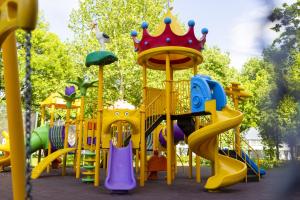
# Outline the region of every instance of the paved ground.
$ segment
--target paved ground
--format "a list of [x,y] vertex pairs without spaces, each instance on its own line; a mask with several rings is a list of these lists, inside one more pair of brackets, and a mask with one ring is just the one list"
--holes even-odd
[[[203,186],[210,173],[210,169],[206,167],[201,168],[202,176],[202,183],[198,184],[192,179],[187,179],[187,168],[180,168],[174,184],[168,187],[164,179],[165,174],[161,174],[162,179],[155,181],[147,181],[144,188],[138,187],[127,194],[112,194],[103,187],[103,179],[101,180],[102,186],[96,188],[89,184],[85,184],[75,179],[70,169],[67,176],[61,178],[59,170],[53,171],[48,175],[44,174],[40,179],[33,181],[33,195],[35,200],[43,200],[47,199],[56,200],[68,199],[77,200],[102,200],[106,199],[155,200],[162,200],[199,199],[204,200],[208,199],[213,200],[231,200],[235,199],[250,200],[265,200],[282,199],[289,200],[300,199],[300,165],[288,166],[267,171],[267,175],[259,182],[240,183],[217,192],[211,193],[204,191]],[[11,188],[10,172],[0,173],[0,200],[8,200],[12,199]]]

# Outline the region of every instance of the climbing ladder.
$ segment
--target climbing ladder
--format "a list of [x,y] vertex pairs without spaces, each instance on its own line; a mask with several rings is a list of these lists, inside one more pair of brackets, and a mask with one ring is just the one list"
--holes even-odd
[[83,165],[84,171],[82,173],[83,177],[84,176],[81,180],[86,183],[93,183],[95,179],[94,180],[95,170],[95,159],[96,153],[91,151],[87,151],[82,155],[84,155],[83,160]]
[[147,88],[147,98],[145,103],[146,105],[145,111],[145,115],[146,119],[145,124],[146,137],[160,124],[163,119],[165,119],[165,91],[163,90],[152,88]]
[[96,157],[95,149],[96,139],[95,141],[96,125],[96,119],[89,119],[84,122],[84,130],[83,143],[83,147],[85,150],[83,154],[83,166],[82,166],[84,170],[81,173],[83,177],[81,180],[86,183],[93,183],[95,179],[95,155]]

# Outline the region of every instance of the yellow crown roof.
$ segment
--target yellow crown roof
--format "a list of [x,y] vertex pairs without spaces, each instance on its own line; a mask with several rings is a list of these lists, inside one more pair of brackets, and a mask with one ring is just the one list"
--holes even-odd
[[182,27],[180,23],[177,18],[173,15],[170,9],[164,14],[164,16],[161,22],[157,28],[154,32],[154,36],[158,36],[162,34],[165,29],[166,23],[165,25],[164,20],[167,16],[168,17],[172,20],[172,23],[170,25],[171,29],[175,34],[179,35],[183,35],[185,34],[185,30]]

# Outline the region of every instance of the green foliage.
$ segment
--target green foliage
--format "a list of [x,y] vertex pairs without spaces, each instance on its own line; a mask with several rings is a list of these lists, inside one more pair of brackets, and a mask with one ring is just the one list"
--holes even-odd
[[294,61],[287,73],[285,77],[286,81],[287,79],[288,88],[292,95],[293,96],[297,99],[300,99],[300,54],[298,51],[296,54],[295,52],[293,59]]
[[230,62],[229,54],[222,53],[220,49],[216,47],[211,47],[213,48],[205,48],[205,49],[202,53],[204,58],[204,62],[199,66],[199,73],[208,75],[212,77],[214,79],[220,82],[223,86],[227,86],[228,85],[232,82],[237,80],[236,79],[238,74],[236,70],[232,67],[230,65],[229,66]]
[[257,127],[263,116],[260,109],[266,102],[270,101],[269,94],[271,90],[275,87],[273,79],[273,75],[272,66],[268,63],[260,59],[256,58],[252,58],[246,62],[242,70],[240,78],[239,76],[240,81],[247,92],[248,91],[252,96],[246,101],[241,101],[240,110],[245,113],[243,121],[241,128],[242,131],[247,129],[251,127]]
[[282,7],[275,8],[272,13],[269,17],[269,20],[274,23],[274,25],[271,29],[277,32],[281,31],[280,36],[280,37],[274,40],[274,45],[280,45],[280,47],[286,50],[286,49],[295,48],[299,50],[300,46],[300,18],[299,20],[300,12],[300,1],[298,0],[294,3],[290,5],[286,3],[283,4]]
[[98,83],[98,80],[93,81],[89,81],[88,78],[83,78],[77,77],[77,81],[68,81],[68,83],[76,85],[80,91],[81,96],[86,96],[87,92],[88,89],[93,87],[97,87],[96,83]]
[[[108,105],[119,99],[123,99],[135,105],[139,105],[141,98],[141,67],[136,64],[136,58],[137,54],[134,51],[133,43],[129,33],[135,29],[140,31],[140,24],[144,21],[149,22],[149,26],[150,32],[157,25],[163,13],[164,5],[167,3],[163,0],[158,0],[154,1],[150,0],[141,1],[137,0],[113,0],[109,1],[103,0],[87,0],[81,1],[79,9],[73,11],[70,17],[70,21],[69,26],[75,34],[75,39],[70,43],[70,47],[75,63],[81,66],[87,54],[100,48],[94,32],[91,28],[92,21],[96,19],[100,30],[108,34],[111,39],[111,43],[107,44],[107,49],[111,51],[118,57],[118,61],[108,67],[104,67],[104,102]],[[85,74],[95,78],[97,74],[97,69],[78,68],[77,70],[81,75]],[[96,100],[96,94],[91,94],[91,98]]]
[[61,98],[63,98],[66,102],[66,107],[70,109],[72,106],[72,102],[76,101],[74,100],[81,98],[77,96],[76,97],[76,93],[73,93],[70,95],[69,96],[64,94],[60,92],[57,92],[60,94]]
[[[275,24],[271,29],[277,32],[281,32],[279,37],[275,39],[272,45],[264,50],[263,55],[264,61],[260,60],[250,60],[245,66],[242,79],[246,86],[253,94],[253,98],[248,103],[246,102],[243,109],[251,109],[250,113],[255,114],[255,116],[250,116],[259,128],[261,136],[265,145],[265,148],[270,160],[275,156],[279,160],[279,147],[283,142],[287,142],[291,148],[292,158],[294,157],[293,150],[296,144],[296,140],[299,135],[299,97],[299,86],[300,82],[299,73],[299,41],[300,35],[299,28],[300,22],[299,18],[300,14],[299,9],[300,2],[289,5],[285,4],[279,8],[275,8],[269,18]],[[249,107],[249,103],[254,107]],[[274,148],[276,149],[275,155]]]
[[[42,18],[40,18],[37,28],[32,32],[32,49],[31,53],[32,55],[31,59],[32,69],[33,69],[31,78],[33,87],[33,91],[32,96],[33,104],[35,109],[39,108],[39,103],[41,102],[52,93],[61,90],[63,90],[65,86],[65,82],[75,76],[75,67],[69,54],[67,46],[62,42],[60,40],[57,35],[53,34],[48,31],[48,24],[44,22]],[[17,31],[16,35],[18,44],[18,54],[20,70],[21,79],[22,81],[25,75],[25,39],[23,31]],[[21,80],[21,87],[21,89],[23,84]]]

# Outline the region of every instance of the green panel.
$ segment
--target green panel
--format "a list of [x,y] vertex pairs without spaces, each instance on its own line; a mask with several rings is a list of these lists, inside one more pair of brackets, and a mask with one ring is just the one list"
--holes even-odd
[[96,167],[93,165],[86,165],[84,166],[83,167],[83,168],[88,170],[93,169]]
[[47,149],[48,147],[48,136],[50,128],[48,125],[47,125],[36,128],[32,133],[30,143],[30,149],[31,153],[32,153],[40,149]]
[[92,65],[102,66],[110,64],[118,60],[118,59],[112,52],[108,51],[96,51],[87,55],[86,60],[85,66],[90,67]]
[[82,180],[81,178],[82,182],[94,182],[94,178],[82,178]]
[[95,156],[96,154],[96,153],[88,151],[84,151],[86,152],[82,155],[85,155],[86,157]]

